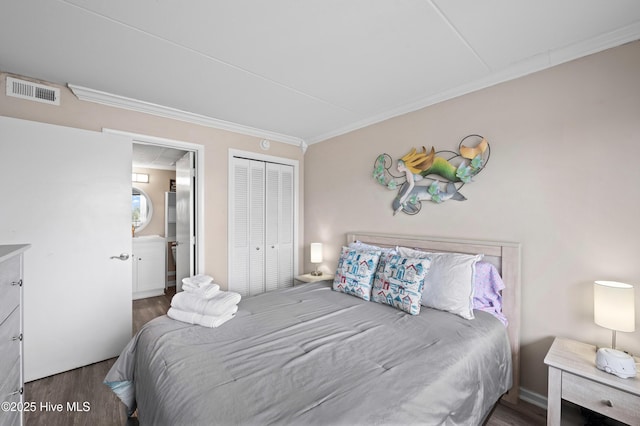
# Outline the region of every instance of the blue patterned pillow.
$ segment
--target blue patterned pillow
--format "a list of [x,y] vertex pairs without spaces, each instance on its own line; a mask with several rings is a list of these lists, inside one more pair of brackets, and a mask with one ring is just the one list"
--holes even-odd
[[371,290],[373,278],[381,253],[380,251],[362,251],[343,247],[336,272],[333,284],[333,289],[337,291],[352,295],[368,301],[371,300]]
[[389,254],[380,261],[380,265],[375,275],[374,283],[372,291],[372,301],[383,304],[387,304],[413,315],[419,314],[420,310],[420,304],[424,283],[424,279],[429,269],[431,262],[430,258],[411,258],[403,257],[398,254]]

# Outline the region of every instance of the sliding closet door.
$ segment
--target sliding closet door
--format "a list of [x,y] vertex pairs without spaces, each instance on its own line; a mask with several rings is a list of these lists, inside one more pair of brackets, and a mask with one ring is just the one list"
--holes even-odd
[[294,282],[294,197],[294,168],[291,166],[281,165],[281,180],[280,184],[281,190],[279,226],[279,273],[280,277],[278,287],[288,287],[293,286]]
[[257,294],[264,291],[264,231],[265,187],[264,183],[265,175],[265,164],[262,162],[239,158],[233,158],[230,188],[232,192],[229,197],[230,209],[230,254],[231,258],[229,274],[229,288],[243,295]]
[[231,169],[229,176],[230,180],[229,191],[229,254],[230,258],[228,276],[228,288],[244,295],[249,294],[249,234],[249,180],[249,171],[250,161],[245,159],[233,158],[230,165]]
[[293,282],[294,234],[293,229],[294,207],[294,179],[292,166],[233,157],[231,161],[230,190],[230,231],[229,240],[230,250],[229,289],[245,295],[253,295],[281,287],[291,286]]
[[248,295],[253,295],[258,294],[264,291],[264,281],[265,273],[264,269],[265,255],[265,163],[258,161],[249,160],[249,174],[250,178],[248,195],[249,197],[249,247],[249,291]]
[[266,248],[265,271],[265,287],[267,291],[282,287],[291,286],[293,282],[293,167],[289,165],[266,163]]

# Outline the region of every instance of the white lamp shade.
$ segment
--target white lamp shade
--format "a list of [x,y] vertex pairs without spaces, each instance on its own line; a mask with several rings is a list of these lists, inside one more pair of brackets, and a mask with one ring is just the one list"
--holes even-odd
[[632,285],[613,281],[594,281],[594,320],[597,325],[613,330],[625,332],[631,332],[635,331],[635,299],[634,288]]
[[311,243],[310,248],[310,262],[313,263],[321,263],[323,260],[322,243]]

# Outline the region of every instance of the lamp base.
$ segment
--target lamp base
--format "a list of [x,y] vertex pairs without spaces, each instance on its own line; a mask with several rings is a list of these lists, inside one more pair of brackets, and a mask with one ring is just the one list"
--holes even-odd
[[621,378],[631,378],[637,376],[637,371],[634,359],[629,355],[621,351],[609,348],[599,348],[596,353],[596,367],[601,370],[617,376]]
[[320,271],[319,271],[315,270],[317,271],[313,271],[309,274],[312,276],[322,276],[323,273]]

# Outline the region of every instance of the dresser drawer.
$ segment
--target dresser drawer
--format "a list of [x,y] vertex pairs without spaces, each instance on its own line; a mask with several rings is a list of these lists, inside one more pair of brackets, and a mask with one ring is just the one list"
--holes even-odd
[[[19,364],[19,360],[17,360],[12,366],[9,376],[5,377],[3,382],[0,382],[0,402],[7,403],[11,404],[7,406],[16,410],[5,411],[0,409],[0,425],[15,426],[19,426],[21,423],[21,411],[16,408],[20,408],[17,404],[23,401],[22,394],[13,392],[20,389]],[[10,405],[14,402],[16,405]]]
[[10,404],[7,411],[3,410],[0,410],[0,425],[5,426],[20,426],[22,413],[18,408],[21,406],[17,405],[22,401],[20,393],[6,398],[2,399],[2,402],[6,402]]
[[11,258],[10,258],[0,264],[0,323],[20,304],[20,286],[12,284],[19,282],[20,278],[21,256],[16,256]]
[[600,413],[606,416],[626,423],[635,425],[640,424],[640,395],[636,395],[616,389],[611,387],[567,372],[562,372],[562,398],[566,400]]
[[15,396],[14,392],[21,388],[20,377],[20,362],[19,357],[7,363],[10,368],[6,376],[4,376],[0,382],[0,402],[8,400],[9,396]]
[[9,374],[9,370],[20,355],[20,340],[16,339],[20,336],[20,311],[17,307],[0,326],[0,381]]
[[[7,426],[18,426],[21,424],[20,421],[21,412],[17,410],[13,411],[0,411],[0,425]],[[8,402],[19,402],[19,400],[9,399]]]

